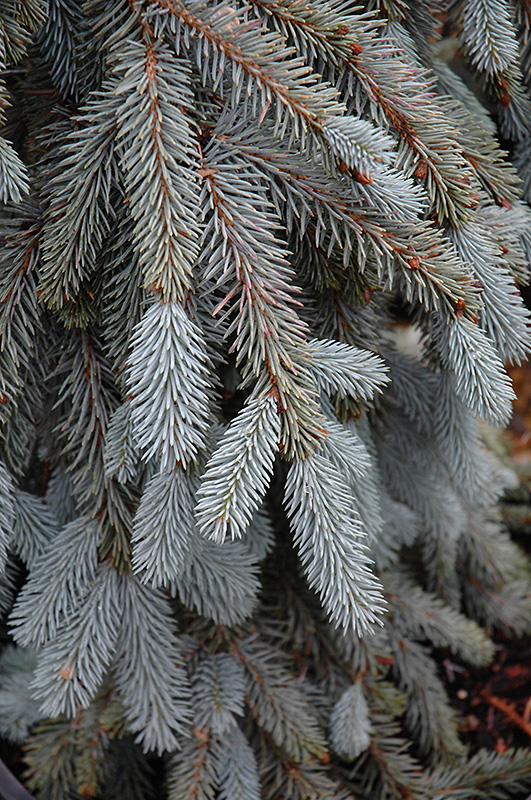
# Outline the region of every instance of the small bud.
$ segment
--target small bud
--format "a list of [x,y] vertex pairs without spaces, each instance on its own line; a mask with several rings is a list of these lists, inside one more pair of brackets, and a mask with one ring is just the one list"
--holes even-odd
[[61,667],[59,671],[61,676],[63,679],[68,680],[72,677],[73,667],[72,662],[68,662],[62,666]]
[[415,175],[419,180],[423,180],[426,178],[428,170],[427,165],[425,161],[421,159],[418,164],[415,170]]
[[461,316],[463,312],[466,307],[466,304],[464,299],[462,298],[458,298],[454,305],[454,309],[457,315]]

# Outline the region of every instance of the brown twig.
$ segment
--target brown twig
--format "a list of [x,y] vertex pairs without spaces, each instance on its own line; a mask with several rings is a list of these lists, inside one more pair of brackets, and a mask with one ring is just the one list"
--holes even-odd
[[490,693],[487,687],[480,691],[480,695],[492,706],[500,711],[531,738],[531,723],[523,718],[515,709],[513,704],[504,699]]

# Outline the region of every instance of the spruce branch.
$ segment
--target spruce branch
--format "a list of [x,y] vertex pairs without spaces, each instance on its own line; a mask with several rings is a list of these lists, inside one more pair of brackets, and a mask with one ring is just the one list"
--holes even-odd
[[[366,19],[345,15],[342,5],[338,4],[334,26],[330,26],[326,17],[312,11],[320,11],[320,4],[313,4],[311,11],[290,0],[253,0],[254,7],[263,8],[280,30],[285,26],[302,38],[326,43],[334,58],[349,77],[355,80],[369,101],[376,122],[381,122],[382,116],[404,143],[403,152],[411,155],[417,176],[425,185],[441,222],[447,219],[453,225],[466,218],[473,201],[468,197],[467,178],[471,170],[456,141],[454,131],[445,124],[444,104],[431,92],[425,92],[429,81],[423,71],[405,62],[392,43],[374,38],[374,29],[369,36],[365,36]],[[436,142],[443,143],[446,149],[444,160],[438,152]],[[399,85],[403,91],[395,91]],[[358,24],[361,38],[357,33]]]
[[107,438],[104,455],[106,477],[115,477],[121,484],[133,479],[137,473],[138,454],[133,437],[131,414],[131,400],[126,400],[114,413],[110,419],[107,431]]
[[244,677],[244,671],[240,661],[231,654],[225,653],[220,653],[199,662],[192,676],[192,699],[194,710],[194,722],[199,729],[208,731],[222,739],[237,727],[236,717],[241,717],[243,712],[245,688]]
[[274,743],[285,752],[288,757],[298,763],[315,759],[326,762],[327,748],[326,741],[320,728],[296,682],[287,672],[281,654],[274,650],[268,650],[252,639],[238,643],[234,642],[232,648],[245,669],[246,691],[245,699],[253,718],[259,727],[271,736]]
[[370,743],[370,733],[371,729],[368,706],[364,696],[362,687],[359,683],[352,685],[345,690],[334,706],[330,719],[331,737],[331,745],[341,758],[347,761],[352,761],[367,749]]
[[117,689],[124,705],[129,728],[145,751],[155,750],[160,753],[166,750],[171,751],[180,747],[179,736],[183,734],[190,720],[189,685],[183,662],[182,653],[167,599],[158,591],[142,585],[135,577],[128,577],[122,583],[122,623],[118,638],[114,671]]
[[7,245],[3,251],[0,263],[2,267],[0,281],[0,362],[2,366],[0,373],[1,406],[0,418],[5,426],[16,405],[18,396],[23,393],[23,387],[29,367],[37,333],[41,326],[41,310],[38,305],[36,295],[36,284],[38,280],[41,224],[38,211],[29,201],[17,222],[5,220],[2,232]]
[[17,154],[10,143],[2,137],[0,137],[0,200],[4,205],[10,202],[19,203],[24,196],[28,194],[29,190],[28,176],[26,167]]
[[192,736],[184,740],[179,754],[174,756],[170,762],[168,777],[168,794],[169,800],[180,800],[184,798],[191,800],[198,798],[202,800],[215,800],[219,778],[218,749],[213,747],[212,737],[209,732],[198,729],[194,729]]
[[199,153],[194,127],[188,119],[192,106],[191,76],[188,63],[175,57],[169,48],[153,36],[150,26],[146,22],[144,36],[141,41],[131,41],[120,46],[113,54],[115,84],[117,141],[121,167],[124,177],[127,207],[134,221],[134,239],[144,277],[144,286],[161,295],[165,302],[183,301],[192,287],[192,266],[199,252],[200,222],[198,217],[199,197],[197,169]]
[[2,463],[0,461],[0,573],[5,569],[8,553],[7,549],[10,544],[14,534],[15,522],[15,518],[14,489],[12,479]]
[[503,425],[508,422],[511,412],[511,401],[515,396],[501,360],[490,341],[477,324],[467,318],[458,316],[453,323],[439,325],[434,332],[443,364],[454,373],[456,382],[456,394],[475,415],[495,425]]
[[256,760],[253,750],[241,730],[234,725],[224,739],[220,759],[221,763],[220,774],[220,800],[260,800],[261,795],[259,778]]
[[360,633],[371,630],[380,622],[380,615],[385,609],[378,582],[370,571],[370,561],[362,541],[364,532],[352,502],[348,488],[335,468],[323,455],[316,453],[304,461],[293,463],[287,478],[285,501],[297,548],[311,587],[317,591],[332,622]]
[[[226,59],[233,65],[231,78],[233,82],[231,100],[234,107],[246,94],[252,101],[253,115],[256,115],[257,102],[259,98],[261,109],[274,102],[277,130],[285,132],[288,125],[292,130],[292,137],[304,137],[306,131],[318,135],[322,134],[322,122],[325,115],[334,115],[343,108],[333,87],[320,82],[301,58],[292,58],[293,53],[276,33],[268,30],[260,20],[250,21],[244,19],[245,9],[234,9],[226,2],[211,10],[196,0],[186,3],[179,0],[157,0],[156,6],[168,12],[172,21],[170,26],[178,47],[183,37],[182,27],[199,40],[200,46],[196,48],[199,68],[204,80],[209,72],[216,90],[220,81],[220,67]],[[270,58],[270,52],[275,52],[275,59]]]
[[[238,625],[251,616],[257,605],[259,588],[257,556],[243,542],[235,541],[220,545],[206,539],[197,532],[191,542],[188,557],[185,562],[183,571],[172,586],[173,593],[178,594],[184,605],[195,609],[198,613],[220,625],[234,626]],[[193,515],[193,504],[188,512]]]
[[[267,175],[275,181],[270,190],[279,213],[285,218],[288,230],[296,226],[301,237],[305,234],[310,220],[313,228],[312,237],[317,245],[321,244],[326,230],[330,237],[329,252],[336,242],[343,252],[343,266],[348,267],[354,249],[360,272],[366,270],[368,257],[375,262],[379,282],[387,281],[390,288],[399,281],[410,299],[422,302],[429,308],[442,306],[451,315],[459,308],[473,314],[481,303],[478,290],[453,247],[449,246],[435,226],[417,219],[423,207],[409,190],[397,201],[396,192],[401,184],[388,185],[393,176],[390,172],[370,191],[364,191],[361,183],[352,180],[349,187],[312,164],[307,164],[298,158],[298,154],[283,149],[282,143],[273,150],[269,139],[249,126],[239,123],[217,135],[217,149],[240,153],[257,166],[257,177]],[[415,237],[415,249],[411,248],[411,236]],[[392,204],[391,209],[385,203],[387,197]],[[398,277],[397,270],[402,272],[403,278]],[[267,131],[267,119],[262,127]]]
[[78,102],[80,94],[83,90],[79,74],[78,49],[82,33],[84,18],[78,6],[70,0],[47,0],[48,12],[46,21],[38,36],[38,46],[43,58],[48,65],[53,82],[65,98],[71,98]]
[[30,644],[41,645],[56,637],[64,620],[82,600],[94,578],[97,570],[97,548],[99,536],[97,525],[91,520],[81,517],[68,524],[62,529],[38,558],[31,578],[24,587],[18,598],[10,619],[14,640],[23,647]]
[[39,291],[43,300],[52,308],[59,309],[76,301],[80,288],[96,268],[96,260],[103,242],[108,234],[114,213],[111,202],[111,190],[118,177],[115,152],[116,122],[114,116],[111,88],[108,84],[98,98],[92,99],[73,122],[74,126],[56,156],[55,168],[51,169],[51,187],[46,210],[42,239],[43,262]]
[[232,318],[226,335],[235,337],[231,348],[237,351],[237,365],[241,365],[246,382],[258,377],[268,387],[277,401],[282,415],[281,445],[284,455],[289,458],[311,451],[324,432],[315,390],[304,364],[297,358],[299,349],[305,349],[306,327],[296,314],[291,279],[292,272],[287,261],[285,249],[275,235],[278,224],[264,195],[262,186],[249,176],[243,177],[244,161],[233,156],[228,158],[214,146],[205,156],[202,169],[206,184],[205,203],[213,212],[206,231],[211,247],[203,280],[213,279],[225,289],[223,298],[214,311],[215,316],[224,310],[224,315]]
[[30,696],[29,686],[32,679],[36,663],[36,654],[32,649],[21,648],[9,645],[2,654],[0,661],[2,672],[2,679],[0,685],[0,704],[1,716],[0,729],[3,735],[12,741],[22,743],[26,738],[30,729],[41,717],[37,702]]
[[47,548],[50,542],[59,532],[59,522],[56,518],[51,506],[42,498],[23,491],[18,490],[13,493],[13,500],[15,512],[15,517],[11,547],[12,551],[21,558],[30,570],[34,567],[35,561]]
[[195,500],[195,487],[189,477],[178,468],[168,468],[157,473],[146,485],[133,522],[132,543],[133,547],[132,558],[133,571],[140,575],[142,582],[158,587],[167,586],[178,578],[184,569],[195,534],[194,519],[189,515]]
[[186,466],[197,458],[198,454],[205,446],[209,423],[209,374],[201,332],[188,316],[180,304],[156,302],[149,307],[136,327],[131,340],[131,354],[128,362],[127,383],[131,396],[133,435],[145,461],[156,457],[163,469],[179,464]]
[[39,701],[42,713],[53,718],[63,714],[69,717],[75,716],[81,708],[87,708],[100,689],[105,675],[114,657],[122,614],[117,572],[113,567],[107,565],[97,571],[92,585],[83,597],[83,602],[74,609],[58,636],[46,644],[39,653],[31,688],[33,697]]
[[253,514],[261,504],[270,481],[275,457],[280,441],[280,420],[275,400],[271,395],[250,401],[232,422],[217,448],[207,463],[198,494],[196,516],[200,533],[221,544],[228,534],[234,539],[243,537],[249,525]]
[[[483,305],[478,314],[480,325],[495,344],[502,358],[517,363],[530,351],[530,332],[529,311],[521,304],[513,277],[509,271],[505,251],[509,249],[496,238],[485,227],[471,223],[458,230],[451,231],[451,236],[458,251],[465,262],[471,265],[472,272],[483,288]],[[488,224],[493,225],[491,220],[485,220]]]
[[350,345],[329,340],[310,340],[309,349],[313,361],[311,370],[316,376],[316,381],[320,389],[330,394],[336,393],[343,398],[348,395],[365,401],[373,398],[375,394],[381,392],[388,381],[386,365],[375,355]]

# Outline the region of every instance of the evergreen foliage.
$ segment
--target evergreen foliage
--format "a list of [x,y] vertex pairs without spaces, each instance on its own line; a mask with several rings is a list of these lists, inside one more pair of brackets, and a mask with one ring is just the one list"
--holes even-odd
[[487,425],[506,425],[514,396],[504,365],[531,352],[529,317],[515,285],[527,281],[531,242],[531,11],[520,0],[308,0],[0,0],[0,203],[0,608],[6,622],[0,659],[0,734],[24,748],[25,786],[41,800],[151,800],[433,800],[504,798],[531,791],[531,752],[468,752],[434,657],[442,651],[479,668],[493,659],[492,632],[520,635],[531,632],[530,565],[503,529],[495,510],[504,476],[483,440]]

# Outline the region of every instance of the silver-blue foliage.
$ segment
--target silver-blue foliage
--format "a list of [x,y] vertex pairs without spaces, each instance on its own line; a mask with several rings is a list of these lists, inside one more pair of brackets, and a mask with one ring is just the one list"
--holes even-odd
[[333,623],[361,634],[379,622],[385,607],[380,586],[370,569],[371,562],[362,538],[366,535],[352,501],[348,486],[332,463],[318,452],[303,462],[294,463],[287,476],[285,501],[297,548],[310,585],[318,592]]
[[347,761],[352,761],[369,747],[371,727],[369,709],[363,693],[361,684],[355,683],[344,691],[334,706],[330,717],[331,739],[331,745],[338,754]]
[[252,399],[233,421],[207,464],[198,493],[196,516],[199,529],[203,535],[221,544],[228,535],[233,539],[243,537],[249,525],[253,514],[261,504],[268,488],[280,439],[280,418],[274,397],[270,395]]
[[210,418],[208,369],[200,332],[180,304],[173,302],[164,303],[156,302],[149,307],[136,327],[131,343],[132,351],[129,359],[127,381],[131,395],[133,434],[145,461],[156,458],[164,469],[181,463],[184,467],[197,457],[198,452],[205,447]]
[[[491,632],[530,633],[529,565],[493,513],[504,479],[489,450],[487,425],[506,425],[514,396],[504,362],[523,360],[531,350],[530,321],[515,284],[527,282],[531,252],[531,26],[525,4],[510,0],[380,0],[353,5],[340,0],[24,0],[0,3],[0,603],[16,648],[2,641],[0,656],[0,734],[18,744],[25,736],[26,784],[37,797],[148,800],[166,790],[170,800],[366,800],[503,797],[530,790],[531,759],[518,755],[468,758],[436,664],[437,648],[481,668],[493,658]],[[159,764],[165,776],[150,775],[150,763]]]

